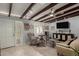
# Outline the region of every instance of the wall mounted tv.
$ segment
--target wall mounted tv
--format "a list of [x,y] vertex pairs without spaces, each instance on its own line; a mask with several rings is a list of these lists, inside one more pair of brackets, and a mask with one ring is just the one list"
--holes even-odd
[[57,29],[68,29],[70,27],[70,23],[68,22],[58,22],[56,25]]

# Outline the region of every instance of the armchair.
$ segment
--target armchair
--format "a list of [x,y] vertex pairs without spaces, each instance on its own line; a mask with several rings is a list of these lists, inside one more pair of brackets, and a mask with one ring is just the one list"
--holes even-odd
[[71,56],[75,56],[75,51],[72,49],[68,47],[69,45],[70,46],[75,49],[78,50],[79,50],[79,39],[77,39],[72,42],[70,43],[72,44],[68,45],[67,43],[58,43],[56,44],[57,52],[58,55]]
[[37,40],[38,38],[33,35],[35,34],[31,33],[28,33],[29,41],[30,41],[30,45],[36,45],[37,44]]

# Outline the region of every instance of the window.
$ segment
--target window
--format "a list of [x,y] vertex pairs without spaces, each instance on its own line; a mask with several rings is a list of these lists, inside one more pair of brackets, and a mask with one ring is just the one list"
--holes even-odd
[[35,36],[43,34],[43,27],[41,26],[35,26],[34,30]]

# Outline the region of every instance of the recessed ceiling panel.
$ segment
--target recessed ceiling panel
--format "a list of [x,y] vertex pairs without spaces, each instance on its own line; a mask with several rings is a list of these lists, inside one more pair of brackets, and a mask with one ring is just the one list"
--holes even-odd
[[[47,6],[46,6],[49,5],[49,3],[37,3],[35,6],[32,7],[32,9],[30,10],[31,12],[29,12],[26,14],[25,18],[29,18]],[[31,13],[32,12],[32,13]]]
[[11,15],[14,16],[20,17],[23,13],[28,7],[30,4],[31,3],[13,3]]
[[[32,20],[35,20],[42,16],[47,14],[51,12],[51,8],[50,9],[49,9],[46,11],[33,18]],[[68,3],[60,3],[58,4],[53,7],[52,8],[53,9],[55,10],[67,4]],[[50,17],[49,15],[48,17]],[[47,17],[46,16],[46,18],[47,18]]]

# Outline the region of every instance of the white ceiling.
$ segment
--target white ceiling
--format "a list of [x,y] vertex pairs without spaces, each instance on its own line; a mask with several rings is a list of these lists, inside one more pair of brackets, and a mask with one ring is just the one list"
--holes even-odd
[[0,14],[8,15],[9,11],[8,12],[9,8],[8,6],[10,5],[6,3],[0,3]]
[[[46,11],[38,15],[37,17],[33,18],[33,20],[35,20],[44,15],[50,13],[51,9],[51,8]],[[60,2],[59,4],[55,5],[57,6],[51,7],[55,10],[67,4],[68,3],[63,3],[61,4]],[[50,17],[51,16],[47,16],[46,18]],[[41,18],[41,20],[42,20],[42,19]]]
[[28,19],[35,14],[44,8],[48,5],[50,4],[48,3],[44,3],[46,4],[41,3],[37,3],[39,4],[34,5],[32,9],[30,10],[34,13],[30,13],[28,12],[25,16],[26,19],[28,16]]
[[[13,3],[12,7],[11,16],[21,17],[21,16],[26,9],[28,8],[31,3]],[[22,18],[27,19],[28,19],[41,10],[50,4],[51,3],[37,3],[30,9],[32,10],[29,10],[27,14]],[[0,14],[3,14],[8,16],[9,12],[9,3],[0,3]],[[41,17],[42,16],[46,15],[46,14],[50,13],[51,9],[51,8],[47,10],[42,13],[41,13],[32,19],[33,20],[35,20]],[[60,3],[56,5],[52,8],[55,10],[67,4],[68,3]],[[40,19],[39,21],[43,20],[51,16],[47,16],[47,17]],[[79,4],[78,3],[78,5],[79,5]]]
[[28,3],[14,3],[12,7],[12,10],[11,15],[15,16],[20,17],[23,13],[28,7],[30,4]]

